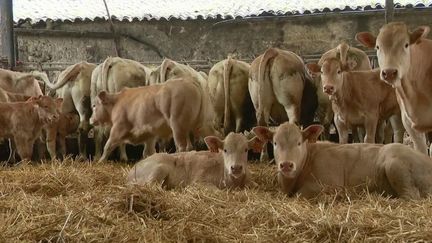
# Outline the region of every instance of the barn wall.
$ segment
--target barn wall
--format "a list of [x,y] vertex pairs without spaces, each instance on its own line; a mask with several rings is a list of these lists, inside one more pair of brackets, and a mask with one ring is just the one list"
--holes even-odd
[[[278,47],[290,50],[302,55],[322,53],[335,46],[342,40],[347,39],[350,43],[358,45],[353,39],[356,32],[369,30],[376,33],[384,21],[384,11],[373,13],[334,13],[312,16],[292,17],[280,19],[274,18],[256,21],[241,21],[214,25],[222,20],[190,20],[186,21],[176,20],[121,22],[115,22],[116,27],[121,34],[129,35],[120,39],[120,50],[123,57],[129,58],[145,62],[152,61],[161,61],[160,57],[151,45],[155,45],[161,54],[176,60],[192,60],[223,59],[229,53],[236,52],[241,59],[251,59],[263,52],[267,47]],[[51,62],[75,62],[83,60],[94,62],[101,62],[106,56],[114,55],[114,43],[113,39],[60,37],[18,35],[18,44],[19,60],[24,61]],[[396,12],[395,21],[404,21],[412,27],[419,25],[432,25],[431,10],[427,9],[420,10],[410,9]],[[102,31],[109,32],[109,24],[104,21],[77,21],[73,22],[54,22],[52,28],[56,30]],[[32,28],[45,28],[45,23],[39,23]]]

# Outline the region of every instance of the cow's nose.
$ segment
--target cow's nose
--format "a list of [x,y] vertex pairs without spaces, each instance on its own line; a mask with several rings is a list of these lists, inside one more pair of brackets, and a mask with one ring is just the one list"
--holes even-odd
[[334,86],[332,85],[326,85],[323,87],[323,91],[328,94],[331,95],[334,93]]
[[382,77],[385,81],[389,81],[390,82],[395,80],[397,76],[398,72],[397,69],[383,69],[381,72]]
[[234,165],[232,166],[231,167],[231,172],[234,174],[239,174],[241,173],[243,168],[242,169],[242,165]]
[[283,171],[292,171],[294,168],[294,163],[289,161],[285,162],[284,162],[280,164],[280,169]]

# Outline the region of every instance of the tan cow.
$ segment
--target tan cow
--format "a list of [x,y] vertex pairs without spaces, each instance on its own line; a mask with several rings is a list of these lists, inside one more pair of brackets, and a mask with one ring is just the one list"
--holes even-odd
[[406,199],[419,199],[432,195],[432,161],[429,157],[414,150],[405,145],[395,143],[383,145],[358,143],[352,144],[338,144],[327,142],[315,142],[324,128],[319,125],[312,125],[303,130],[292,124],[284,123],[277,128],[276,132],[272,132],[265,127],[257,127],[252,130],[260,139],[273,142],[279,184],[284,192],[290,195],[298,194],[303,197],[309,198],[317,196],[324,188],[337,188],[364,189]]
[[[348,143],[348,134],[350,126],[352,125],[365,127],[366,132],[365,143],[375,143],[375,137],[378,125],[393,115],[399,115],[400,111],[399,106],[396,100],[396,96],[392,88],[388,85],[380,81],[380,70],[378,69],[363,71],[346,71],[348,69],[341,59],[335,58],[327,58],[321,65],[310,63],[307,65],[310,71],[317,75],[321,75],[322,86],[323,92],[329,95],[335,115],[334,121],[338,130],[340,143]],[[402,143],[404,131],[402,124],[401,125],[395,134],[394,141]]]
[[[107,57],[105,61],[94,69],[91,78],[91,104],[95,105],[96,96],[102,91],[106,91],[109,93],[114,93],[118,92],[125,87],[137,87],[144,86],[149,84],[150,76],[152,70],[133,60],[116,57]],[[102,153],[103,139],[106,134],[104,133],[110,129],[98,126],[100,127],[94,128],[95,146],[95,159],[99,159]],[[127,157],[125,145],[121,145],[120,148],[120,156],[121,160],[127,161]]]
[[[250,65],[242,61],[236,60],[229,57],[228,58],[217,63],[210,69],[208,80],[208,86],[210,97],[215,113],[215,119],[218,125],[223,124],[225,135],[234,130],[241,133],[241,129],[248,129],[247,123],[253,123],[254,117],[249,115],[254,113],[254,108],[248,90],[248,78]],[[233,123],[235,124],[235,129],[231,128]]]
[[14,139],[19,156],[23,159],[31,159],[34,141],[40,137],[43,126],[55,122],[58,118],[59,114],[58,110],[62,104],[62,99],[54,99],[48,96],[31,97],[27,102],[14,102],[10,103],[0,102],[0,128],[0,137],[5,138]]
[[255,137],[249,140],[242,134],[234,133],[230,133],[224,140],[211,136],[205,138],[205,141],[210,151],[195,151],[170,154],[163,153],[155,154],[137,163],[130,171],[127,177],[127,183],[142,185],[148,183],[156,183],[161,184],[164,188],[169,189],[177,187],[184,187],[196,183],[202,183],[212,185],[221,188],[234,188],[253,187],[257,184],[251,180],[247,162],[248,149],[253,149],[258,152],[261,151],[263,143],[259,139]]
[[396,92],[397,99],[401,109],[403,123],[406,130],[412,138],[415,148],[423,153],[427,153],[427,149],[425,132],[432,131],[432,114],[431,110],[432,102],[432,40],[425,38],[429,32],[430,28],[426,26],[422,26],[410,33],[406,24],[399,22],[386,24],[381,28],[377,37],[367,32],[361,32],[356,35],[356,39],[367,47],[377,49],[378,62],[381,69],[381,79],[394,87]]
[[108,124],[111,128],[109,138],[104,148],[104,152],[100,161],[106,160],[113,149],[122,144],[127,143],[137,144],[145,142],[145,148],[143,153],[143,157],[153,154],[155,151],[155,143],[158,138],[166,139],[173,136],[178,152],[191,150],[191,143],[189,134],[194,133],[196,136],[201,135],[205,136],[217,134],[212,125],[213,118],[205,103],[206,98],[203,93],[199,82],[193,79],[189,80],[183,79],[172,79],[164,83],[136,88],[125,88],[121,92],[110,94],[104,91],[100,92],[96,99],[91,122],[96,125]]
[[[371,70],[372,68],[368,57],[366,53],[358,48],[352,47],[346,48],[341,50],[341,45],[338,46],[324,53],[318,61],[318,65],[322,66],[324,61],[330,58],[340,58],[348,70],[352,71],[361,70]],[[316,113],[316,117],[319,122],[323,125],[325,129],[322,135],[324,140],[328,140],[329,138],[330,127],[333,121],[334,114],[332,108],[328,95],[323,92],[321,81],[321,76],[314,73],[310,73],[315,86],[317,89],[318,103],[318,107]],[[354,139],[357,140],[357,129],[355,128],[351,131],[353,131]]]
[[14,93],[20,93],[29,96],[38,96],[43,94],[38,81],[36,78],[46,81],[49,79],[46,74],[41,72],[35,71],[28,73],[17,72],[3,69],[0,69],[0,87],[6,91]]
[[[317,91],[308,74],[302,60],[299,56],[292,52],[274,48],[270,48],[252,62],[249,74],[249,78],[248,87],[254,107],[256,111],[256,117],[258,125],[264,125],[268,126],[271,118],[275,124],[279,124],[288,120],[292,123],[298,123],[304,125],[308,125],[312,123],[314,118],[316,109],[318,105]],[[261,155],[261,162],[268,159],[267,149],[264,149]]]
[[[89,122],[91,114],[90,94],[91,78],[92,73],[96,66],[97,65],[83,61],[68,67],[60,73],[57,80],[54,84],[45,80],[45,82],[50,89],[56,92],[57,96],[63,98],[64,102],[63,103],[61,112],[65,114],[60,120],[60,122],[67,121],[70,113],[78,112],[80,119],[78,130],[78,136],[79,152],[82,157],[86,157],[87,151],[86,153],[87,136],[90,129]],[[52,159],[56,154],[55,147],[56,139],[47,139],[47,146]],[[53,138],[58,134],[63,134],[65,131],[54,131],[53,128],[61,128],[64,124],[56,124],[46,130],[51,134],[46,136]],[[60,143],[64,145],[64,141]]]

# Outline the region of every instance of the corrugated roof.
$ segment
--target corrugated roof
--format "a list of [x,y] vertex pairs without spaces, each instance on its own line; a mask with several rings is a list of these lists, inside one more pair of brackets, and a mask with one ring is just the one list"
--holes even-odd
[[[189,19],[195,19],[199,17],[206,18],[215,18],[219,16],[222,18],[230,18],[256,16],[265,13],[276,15],[303,14],[326,11],[345,10],[359,10],[380,8],[384,8],[385,0],[372,1],[370,0],[258,0],[254,1],[250,0],[136,0],[106,0],[112,16],[118,19],[131,21],[135,19],[141,20],[162,19],[168,19],[175,18],[184,20]],[[46,21],[47,19],[64,21],[67,20],[75,21],[77,19],[86,20],[94,20],[97,18],[106,18],[106,13],[103,0],[14,0],[14,21],[29,19],[33,22]],[[432,7],[432,0],[418,0],[414,1],[404,0],[396,0],[394,4],[398,7]]]

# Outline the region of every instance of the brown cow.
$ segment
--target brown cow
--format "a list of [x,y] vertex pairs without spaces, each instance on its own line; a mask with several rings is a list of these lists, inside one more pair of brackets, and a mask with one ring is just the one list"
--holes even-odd
[[96,125],[101,125],[106,124],[111,126],[110,135],[105,147],[100,161],[105,161],[114,148],[126,142],[137,144],[145,142],[146,144],[143,154],[144,157],[154,153],[156,139],[161,138],[165,139],[173,136],[178,151],[182,151],[191,150],[191,143],[189,137],[190,133],[200,134],[205,136],[217,134],[212,125],[213,118],[209,114],[209,110],[206,109],[205,98],[200,85],[197,81],[193,80],[179,79],[172,79],[164,83],[136,88],[126,88],[119,92],[114,94],[110,94],[104,91],[100,92],[95,102],[91,122]]
[[63,158],[64,158],[66,154],[66,136],[75,132],[79,128],[80,122],[80,116],[74,112],[70,113],[66,113],[60,112],[58,121],[51,124],[45,127],[46,135],[46,142],[48,151],[50,155],[51,159],[57,158],[57,153],[56,144],[59,143],[60,153]]
[[0,102],[0,127],[2,128],[0,131],[0,138],[6,138],[13,139],[16,145],[18,153],[22,159],[31,159],[33,149],[33,145],[36,139],[39,138],[43,126],[55,122],[58,118],[59,115],[58,108],[59,110],[63,99],[54,99],[48,96],[40,96],[37,98],[33,97],[25,102],[16,102],[8,103]]
[[277,128],[276,132],[272,132],[265,127],[257,127],[252,130],[260,139],[273,142],[279,183],[283,191],[290,195],[296,194],[308,198],[317,196],[324,187],[363,188],[387,195],[410,199],[418,199],[432,195],[432,161],[429,157],[414,150],[405,145],[395,143],[383,145],[358,143],[354,144],[338,144],[327,142],[315,142],[324,128],[319,125],[312,125],[303,130],[292,124],[285,123]]
[[206,137],[205,141],[210,151],[195,151],[170,154],[163,153],[155,154],[137,163],[130,171],[127,178],[128,183],[142,185],[148,183],[156,183],[161,184],[164,188],[169,189],[177,187],[184,187],[196,183],[203,183],[213,185],[219,188],[234,188],[253,187],[257,184],[250,180],[250,174],[247,164],[247,155],[248,149],[253,149],[258,152],[261,151],[263,143],[256,137],[249,140],[241,134],[235,133],[231,133],[223,140],[213,136]]
[[[65,115],[60,119],[65,122],[70,113],[78,112],[80,118],[80,122],[78,132],[78,137],[79,151],[81,156],[85,157],[87,153],[86,152],[87,136],[90,129],[89,124],[89,120],[91,115],[90,92],[92,70],[93,71],[97,65],[83,61],[68,67],[59,74],[57,81],[53,84],[44,80],[44,81],[52,91],[56,92],[57,96],[63,98],[64,102],[63,103],[61,112]],[[47,140],[47,146],[49,149],[51,157],[56,154],[55,147],[55,140]],[[56,134],[65,132],[63,131],[56,132],[52,129],[55,127],[61,128],[62,124],[59,124],[49,128],[50,132]],[[51,137],[56,135],[50,134]],[[61,142],[62,145],[65,142]]]
[[401,109],[403,123],[406,130],[412,138],[415,148],[423,153],[427,153],[427,149],[425,132],[432,131],[432,112],[429,111],[432,104],[432,60],[430,57],[432,53],[432,40],[425,38],[429,32],[430,28],[426,26],[422,26],[410,33],[406,24],[399,22],[385,24],[380,30],[377,37],[367,32],[361,32],[356,35],[356,39],[367,47],[376,49],[378,60],[381,70],[381,79],[394,87],[396,92],[397,99]]
[[[150,76],[152,70],[133,60],[116,57],[107,57],[103,63],[99,65],[93,70],[91,78],[91,104],[94,106],[97,95],[102,91],[106,91],[109,93],[114,93],[118,92],[125,87],[137,87],[144,86],[149,84]],[[102,127],[98,127],[94,129],[95,145],[95,159],[99,159],[102,153],[103,139],[109,129]],[[127,162],[127,157],[125,145],[120,145],[120,159]]]
[[[252,123],[255,118],[248,115],[253,112],[253,105],[248,90],[248,78],[250,65],[244,62],[227,57],[228,58],[217,63],[213,66],[209,72],[208,82],[208,86],[211,102],[213,105],[215,113],[215,119],[218,124],[223,124],[225,135],[234,130],[241,133],[241,129],[248,129],[247,123]],[[233,123],[235,123],[235,129],[231,128]]]
[[[308,125],[312,123],[314,118],[316,109],[318,105],[318,101],[316,89],[309,76],[302,60],[299,56],[292,52],[274,48],[270,48],[252,62],[249,74],[249,81],[248,86],[252,101],[256,111],[256,117],[258,125],[269,125],[270,118],[278,124],[288,120],[292,123],[298,123],[304,125]],[[261,156],[261,161],[268,160],[267,150],[265,148]]]
[[[353,47],[346,48],[342,48],[341,49],[342,45],[338,45],[338,46],[324,53],[318,61],[318,65],[322,66],[325,60],[331,58],[340,58],[341,60],[347,68],[347,70],[353,71],[368,70],[372,69],[368,56],[365,52],[357,48]],[[331,102],[329,99],[328,95],[323,92],[321,81],[321,76],[314,73],[310,73],[315,86],[317,89],[318,103],[318,107],[316,113],[316,119],[323,125],[325,129],[322,134],[323,140],[328,140],[330,133],[330,127],[333,121],[334,115],[332,108]],[[353,128],[352,130],[355,142],[358,138],[357,133],[357,129]],[[363,131],[359,130],[359,132],[365,132]]]
[[[322,66],[311,63],[307,65],[310,71],[318,75],[321,73],[322,86],[323,92],[330,96],[335,117],[334,119],[339,135],[339,143],[348,143],[348,131],[351,125],[362,126],[366,129],[365,143],[375,143],[375,137],[378,124],[383,122],[391,116],[400,114],[399,108],[394,91],[390,86],[380,81],[380,69],[364,71],[347,71],[346,65],[336,58],[328,58],[323,62]],[[397,131],[394,138],[395,142],[402,143],[404,131],[401,123],[399,129],[395,129]]]

